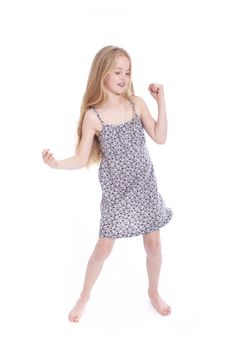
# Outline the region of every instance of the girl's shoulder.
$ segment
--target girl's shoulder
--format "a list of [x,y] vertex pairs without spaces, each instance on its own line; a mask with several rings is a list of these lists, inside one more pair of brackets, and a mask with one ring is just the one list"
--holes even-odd
[[130,95],[130,100],[134,103],[136,112],[140,115],[141,113],[142,108],[144,103],[144,101],[140,96],[132,95],[131,97]]
[[130,95],[130,99],[136,103],[134,104],[141,105],[144,101],[141,97],[136,95],[132,95],[131,97]]
[[83,122],[86,126],[87,127],[93,130],[93,128],[95,133],[99,131],[100,131],[99,121],[98,120],[95,110],[91,107],[86,111],[84,115]]

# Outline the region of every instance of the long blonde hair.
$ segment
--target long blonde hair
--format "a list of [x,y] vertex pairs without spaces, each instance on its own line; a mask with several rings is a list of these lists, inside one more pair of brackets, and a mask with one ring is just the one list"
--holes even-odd
[[[80,112],[80,117],[78,122],[77,131],[77,137],[78,139],[75,148],[75,153],[78,154],[78,149],[82,136],[82,126],[85,113],[92,107],[99,106],[107,101],[107,96],[104,84],[104,81],[109,72],[113,69],[115,62],[116,57],[123,55],[129,59],[130,63],[130,81],[123,95],[125,98],[129,99],[134,93],[133,85],[131,77],[132,77],[132,66],[131,59],[128,53],[125,49],[115,46],[110,45],[103,48],[97,52],[92,63],[87,83],[86,90],[82,102]],[[87,169],[91,165],[95,163],[99,164],[102,158],[102,153],[97,135],[94,136],[92,147],[88,161],[86,165]]]

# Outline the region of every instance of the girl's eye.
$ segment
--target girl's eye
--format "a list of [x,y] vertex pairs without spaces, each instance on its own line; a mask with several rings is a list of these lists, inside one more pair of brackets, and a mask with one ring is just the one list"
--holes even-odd
[[[115,74],[119,75],[121,73],[119,72],[115,72]],[[130,74],[130,73],[129,71],[128,73],[125,74],[129,76]]]

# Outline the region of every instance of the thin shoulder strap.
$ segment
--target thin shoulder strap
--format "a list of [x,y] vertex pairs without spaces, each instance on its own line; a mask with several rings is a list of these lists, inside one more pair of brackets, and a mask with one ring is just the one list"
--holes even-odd
[[102,125],[104,124],[104,122],[101,118],[99,114],[95,108],[93,106],[92,108],[93,110],[96,114]]
[[132,106],[134,116],[136,114],[135,107],[135,102],[130,99],[129,99]]

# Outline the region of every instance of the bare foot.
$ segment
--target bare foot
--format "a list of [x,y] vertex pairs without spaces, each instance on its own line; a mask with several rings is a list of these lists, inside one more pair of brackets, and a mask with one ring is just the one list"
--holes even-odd
[[164,315],[169,315],[171,312],[171,307],[162,299],[158,293],[152,293],[148,292],[151,302],[154,307],[161,315],[166,316]]
[[84,299],[80,298],[76,303],[72,310],[70,312],[68,318],[70,322],[79,322],[80,319],[82,315],[85,308],[86,304],[88,300],[89,299]]

